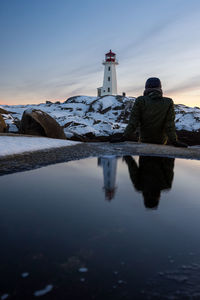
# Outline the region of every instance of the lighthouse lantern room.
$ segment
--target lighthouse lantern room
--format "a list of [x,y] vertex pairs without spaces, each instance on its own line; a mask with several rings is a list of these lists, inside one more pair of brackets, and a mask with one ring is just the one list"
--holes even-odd
[[117,86],[116,69],[116,65],[118,65],[118,62],[116,58],[116,54],[114,53],[110,50],[109,52],[105,54],[105,59],[102,64],[104,65],[104,73],[103,86],[99,88],[97,88],[97,94],[98,96],[111,95],[117,95]]

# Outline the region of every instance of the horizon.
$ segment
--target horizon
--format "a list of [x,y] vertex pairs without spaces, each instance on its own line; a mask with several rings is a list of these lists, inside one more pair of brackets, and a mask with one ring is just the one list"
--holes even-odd
[[160,77],[164,95],[173,99],[175,104],[183,104],[189,106],[200,106],[200,58],[199,54],[200,44],[198,37],[200,26],[200,3],[196,0],[170,0],[165,3],[155,0],[150,3],[145,0],[138,1],[126,0],[122,2],[112,0],[108,3],[104,0],[100,2],[89,0],[83,2],[71,0],[67,1],[61,0],[57,4],[56,0],[32,1],[19,0],[15,2],[0,1],[0,34],[2,43],[0,59],[1,70],[0,79],[0,105],[15,105],[38,104],[47,101],[64,101],[70,97],[79,95],[96,96],[98,87],[102,86],[104,69],[101,63],[106,52],[111,49],[116,53],[119,64],[117,71],[118,94],[125,92],[127,97],[137,97],[143,94],[145,82],[149,77]]

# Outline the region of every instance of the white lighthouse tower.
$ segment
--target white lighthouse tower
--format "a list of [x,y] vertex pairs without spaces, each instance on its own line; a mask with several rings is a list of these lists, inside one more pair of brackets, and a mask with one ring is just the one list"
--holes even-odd
[[114,53],[110,50],[109,52],[105,54],[105,59],[102,64],[105,66],[104,69],[104,74],[103,87],[97,88],[97,94],[98,96],[111,95],[117,95],[117,86],[116,69],[116,65],[118,65],[118,61],[116,59],[116,54]]

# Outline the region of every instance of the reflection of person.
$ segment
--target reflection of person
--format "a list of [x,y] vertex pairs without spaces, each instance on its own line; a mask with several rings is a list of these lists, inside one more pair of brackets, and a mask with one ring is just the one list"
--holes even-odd
[[124,141],[131,138],[137,129],[139,128],[140,141],[144,143],[165,144],[169,141],[172,145],[179,147],[187,147],[187,145],[177,140],[177,137],[175,127],[175,119],[174,104],[172,99],[163,96],[160,79],[155,77],[147,79],[145,86],[144,94],[136,99],[130,116],[129,122],[126,128],[122,138],[113,138],[110,142],[117,142]]
[[142,192],[144,199],[144,204],[146,208],[156,209],[159,203],[161,192],[163,190],[171,189],[173,179],[174,171],[173,173],[174,165],[174,159],[165,157],[159,157],[139,156],[139,167],[134,159],[130,156],[125,156],[124,159],[128,166],[130,178],[136,190]]

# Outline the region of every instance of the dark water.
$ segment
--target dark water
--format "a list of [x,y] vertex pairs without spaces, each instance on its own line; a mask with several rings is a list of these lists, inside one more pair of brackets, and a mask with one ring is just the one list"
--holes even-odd
[[0,234],[1,238],[0,255],[0,297],[10,299],[36,299],[36,292],[47,288],[47,292],[41,299],[200,299],[200,172],[200,162],[196,161],[151,157],[127,157],[123,158],[101,157],[54,165],[35,170],[0,177],[1,196],[0,205]]

